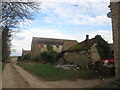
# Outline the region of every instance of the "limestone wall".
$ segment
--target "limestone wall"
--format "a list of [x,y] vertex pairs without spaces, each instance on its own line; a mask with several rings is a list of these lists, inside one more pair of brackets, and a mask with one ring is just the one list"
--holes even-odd
[[100,56],[97,49],[96,48],[96,44],[94,43],[91,48],[90,50],[91,58],[93,63],[98,60],[100,60]]
[[100,60],[100,54],[99,56],[98,52],[96,48],[96,44],[93,44],[89,50],[85,51],[79,51],[65,52],[63,56],[59,61],[58,63],[61,64],[65,64],[66,61],[68,64],[75,64],[83,66],[81,67],[86,67],[88,64],[93,63],[98,60]]
[[52,45],[54,51],[59,52],[61,52],[63,47],[63,45]]
[[86,56],[88,56],[86,52],[84,50],[83,52],[77,51],[78,52],[74,51],[76,52],[65,52],[63,57],[59,62],[59,64],[64,64],[66,62],[69,64],[75,64],[83,66],[81,67],[86,67],[88,64],[89,59],[88,61],[89,58]]
[[34,46],[34,47],[31,52],[31,59],[35,59],[40,53],[40,52],[45,51],[42,49],[45,49],[43,45],[37,44],[35,45]]
[[115,68],[116,74],[116,78],[119,82],[120,80],[120,1],[118,2],[111,2],[110,7],[112,15],[112,23],[113,37],[114,52],[115,61],[116,59],[115,66],[116,70]]
[[[33,59],[40,55],[41,52],[47,51],[47,45],[37,44],[35,44],[31,52],[31,58]],[[54,51],[58,52],[62,52],[61,51],[63,47],[62,45],[52,45]]]

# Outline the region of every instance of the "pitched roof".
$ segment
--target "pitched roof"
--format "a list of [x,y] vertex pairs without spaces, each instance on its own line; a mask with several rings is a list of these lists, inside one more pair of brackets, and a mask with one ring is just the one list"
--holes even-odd
[[63,43],[67,41],[70,42],[78,42],[75,40],[71,40],[63,39],[59,39],[47,38],[43,38],[33,37],[32,43],[35,44],[41,44],[54,45],[62,45],[65,44]]
[[83,42],[76,44],[73,46],[67,49],[67,51],[73,51],[79,50],[83,51],[81,50],[86,50],[90,48],[94,43],[94,37],[93,39],[85,40]]

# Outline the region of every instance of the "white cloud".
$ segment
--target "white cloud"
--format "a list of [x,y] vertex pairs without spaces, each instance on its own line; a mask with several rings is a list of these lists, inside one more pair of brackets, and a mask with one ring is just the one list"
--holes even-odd
[[32,37],[40,37],[51,38],[66,39],[73,39],[71,40],[76,39],[76,36],[74,35],[67,35],[60,32],[58,31],[60,30],[46,29],[35,29],[33,30],[24,30],[20,32],[15,35],[12,41],[14,47],[12,47],[12,49],[16,49],[16,52],[12,52],[12,55],[21,55],[22,49],[22,48],[25,49],[30,50],[31,49],[31,45]]
[[[12,52],[12,55],[21,55],[22,51],[22,48],[26,50],[30,50],[31,49],[31,45],[32,37],[38,37],[53,38],[64,39],[68,39],[77,40],[79,42],[83,41],[84,39],[85,41],[86,35],[89,33],[83,33],[85,32],[80,33],[80,32],[76,34],[72,35],[65,34],[60,32],[60,30],[48,29],[35,29],[33,30],[24,30],[19,33],[18,33],[15,35],[13,40],[12,41],[14,47],[12,47],[12,49],[16,49],[16,52]],[[101,31],[92,32],[89,34],[90,38],[92,38],[98,34],[101,35],[104,39],[110,43],[112,43],[112,31],[100,30]]]
[[[75,24],[82,24],[91,25],[95,25],[96,21],[97,23],[97,25],[105,25],[109,24],[110,19],[107,17],[107,13],[110,11],[108,7],[109,6],[109,2],[82,2],[80,3],[76,1],[76,3],[72,2],[74,3],[66,2],[66,0],[62,0],[64,1],[62,3],[60,0],[57,2],[55,2],[55,0],[50,1],[52,2],[44,2],[43,0],[43,4],[41,6],[41,12],[47,15],[49,15],[44,18],[44,19],[46,22],[51,23],[58,22],[58,24],[61,20],[62,23],[70,24],[74,23]],[[70,0],[72,1],[74,0]],[[98,1],[100,0],[96,0]]]
[[99,16],[93,17],[87,16],[83,15],[85,16],[77,16],[80,18],[75,17],[71,20],[65,21],[68,23],[70,23],[74,25],[80,24],[80,25],[84,24],[85,25],[90,25],[94,26],[99,25],[104,25],[102,26],[107,25],[109,25],[111,21],[110,22],[110,18],[109,20],[106,15]]

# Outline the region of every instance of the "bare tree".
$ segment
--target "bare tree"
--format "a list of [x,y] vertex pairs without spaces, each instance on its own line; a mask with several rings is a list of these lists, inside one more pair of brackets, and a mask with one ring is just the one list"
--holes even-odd
[[2,2],[2,17],[1,22],[3,26],[7,26],[6,25],[9,27],[13,27],[18,26],[19,23],[24,20],[27,19],[31,20],[34,19],[33,16],[33,12],[36,11],[40,10],[40,2]]
[[2,53],[3,51],[2,58],[3,56],[2,60],[3,59],[2,61],[5,61],[10,54],[10,44],[11,46],[10,41],[12,40],[10,40],[12,29],[9,28],[14,28],[18,26],[20,22],[24,21],[25,19],[32,20],[34,19],[33,14],[34,11],[36,11],[40,10],[40,2],[4,2],[0,3],[2,4],[2,10],[0,10],[1,11],[3,12],[0,14],[0,18],[1,16],[2,18],[0,21],[2,28],[1,27],[2,35]]
[[10,54],[10,50],[11,42],[10,44],[11,39],[10,41],[11,34],[9,28],[7,28],[7,26],[3,28],[2,37],[2,60],[3,62],[7,59]]

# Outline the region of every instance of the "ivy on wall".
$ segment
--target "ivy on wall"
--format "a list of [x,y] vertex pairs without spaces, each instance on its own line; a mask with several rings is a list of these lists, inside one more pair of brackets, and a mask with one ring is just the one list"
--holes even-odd
[[52,45],[47,45],[47,53],[46,51],[41,53],[40,55],[40,59],[45,62],[48,63],[52,63],[56,62],[58,57],[60,57],[60,54],[54,51]]
[[54,52],[52,45],[47,45],[47,48],[48,52]]

